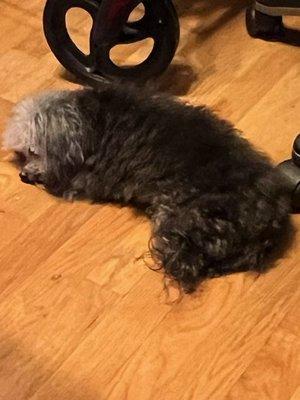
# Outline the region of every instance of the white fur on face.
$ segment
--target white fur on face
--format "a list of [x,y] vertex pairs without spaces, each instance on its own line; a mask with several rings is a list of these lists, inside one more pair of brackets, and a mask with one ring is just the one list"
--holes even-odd
[[4,149],[22,153],[26,156],[29,151],[38,155],[42,156],[43,150],[41,147],[41,138],[46,136],[47,122],[47,114],[45,111],[53,101],[57,100],[65,95],[65,91],[49,91],[34,97],[30,97],[26,98],[16,105],[13,111],[12,116],[4,133],[3,145]]
[[33,98],[28,98],[17,104],[13,111],[13,115],[8,124],[4,135],[3,145],[5,150],[12,150],[20,153],[27,154],[29,149],[33,152],[34,142],[35,120],[35,116],[38,110],[37,109],[36,103]]
[[21,155],[23,160],[22,174],[26,175],[29,181],[34,181],[35,177],[39,179],[43,175],[51,168],[48,158],[49,151],[55,154],[60,154],[71,164],[84,162],[84,157],[81,145],[83,139],[84,133],[80,111],[77,106],[77,93],[80,91],[49,91],[34,97],[29,97],[20,102],[13,110],[12,116],[4,133],[3,145],[6,150],[12,150]]
[[22,174],[27,176],[28,180],[33,181],[38,177],[39,179],[44,174],[46,165],[46,140],[48,120],[48,115],[46,111],[47,107],[54,101],[62,96],[63,92],[54,91],[52,92],[44,93],[34,97],[30,97],[26,98],[16,105],[12,112],[12,116],[8,123],[7,127],[4,133],[3,142],[4,149],[11,150],[23,155],[26,160],[22,168]]

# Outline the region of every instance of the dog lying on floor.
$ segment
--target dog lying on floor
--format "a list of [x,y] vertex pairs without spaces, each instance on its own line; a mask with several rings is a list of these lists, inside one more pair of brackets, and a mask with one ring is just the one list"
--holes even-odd
[[26,99],[16,106],[13,116],[6,130],[4,144],[6,148],[14,150],[23,160],[23,167],[20,175],[23,180],[32,183],[42,183],[50,193],[70,199],[87,198],[94,202],[114,202],[133,205],[146,213],[152,221],[151,255],[158,266],[164,269],[166,275],[173,278],[188,292],[193,291],[202,279],[235,272],[249,270],[263,271],[266,267],[264,262],[274,249],[283,242],[289,218],[289,201],[285,193],[283,179],[265,156],[259,153],[227,122],[220,119],[205,107],[195,107],[181,103],[167,96],[132,86],[117,84],[103,84],[97,91],[90,89],[71,91],[50,92],[33,98]]

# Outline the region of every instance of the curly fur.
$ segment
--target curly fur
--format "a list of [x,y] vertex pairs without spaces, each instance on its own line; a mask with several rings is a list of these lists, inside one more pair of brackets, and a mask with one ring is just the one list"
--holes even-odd
[[89,89],[65,92],[53,92],[22,101],[17,107],[5,135],[5,146],[23,155],[26,159],[21,176],[32,182],[42,182],[51,193],[67,198],[84,197],[96,202],[106,202],[110,201],[133,205],[145,211],[152,221],[151,253],[155,261],[187,291],[193,291],[202,279],[238,271],[263,269],[266,256],[284,240],[284,234],[288,221],[289,205],[282,178],[266,157],[253,149],[228,122],[221,120],[205,107],[195,107],[183,104],[169,97],[131,86],[119,84],[105,84],[96,91]]

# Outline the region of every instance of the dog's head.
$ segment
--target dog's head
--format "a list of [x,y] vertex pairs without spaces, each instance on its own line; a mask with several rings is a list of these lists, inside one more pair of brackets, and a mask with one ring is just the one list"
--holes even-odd
[[40,98],[27,98],[16,105],[13,111],[13,114],[4,133],[4,137],[3,144],[5,149],[14,151],[16,155],[17,160],[21,167],[20,178],[27,183],[33,183],[42,182],[45,170],[46,138],[45,122],[43,119],[43,113],[41,113],[39,108]]
[[77,105],[77,91],[53,91],[21,101],[15,108],[11,119],[4,134],[4,148],[15,151],[21,168],[20,177],[25,183],[42,183],[50,190],[54,192],[61,192],[68,184],[78,166],[82,164],[84,159],[82,151],[83,133],[82,127],[83,123]]

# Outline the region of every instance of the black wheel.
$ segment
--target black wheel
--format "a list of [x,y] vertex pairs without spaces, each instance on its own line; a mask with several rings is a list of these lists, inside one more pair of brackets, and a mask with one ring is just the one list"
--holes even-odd
[[296,138],[293,144],[292,157],[294,163],[300,168],[300,133]]
[[275,40],[284,35],[284,28],[282,22],[282,16],[271,16],[260,12],[255,9],[255,5],[251,7],[246,10],[246,25],[249,35],[256,38],[269,39],[269,40],[273,39]]
[[292,159],[287,160],[281,163],[278,167],[283,175],[286,177],[286,188],[288,193],[290,193],[291,199],[291,204],[293,212],[300,212],[300,135],[298,135],[294,142],[293,146],[292,155]]
[[[179,37],[179,25],[176,12],[170,0],[47,0],[43,16],[44,32],[49,46],[56,57],[65,68],[76,76],[91,84],[103,79],[117,77],[127,79],[136,79],[143,80],[159,74],[165,70],[172,60],[178,45]],[[90,38],[90,54],[86,55],[73,42],[68,32],[66,24],[66,13],[73,7],[82,8],[90,14],[93,22]],[[147,59],[137,65],[125,67],[117,66],[110,58],[110,50],[116,45],[141,41],[147,38],[153,38],[153,48]],[[138,21],[129,23],[128,18],[134,8],[141,2],[145,8],[144,16]]]

